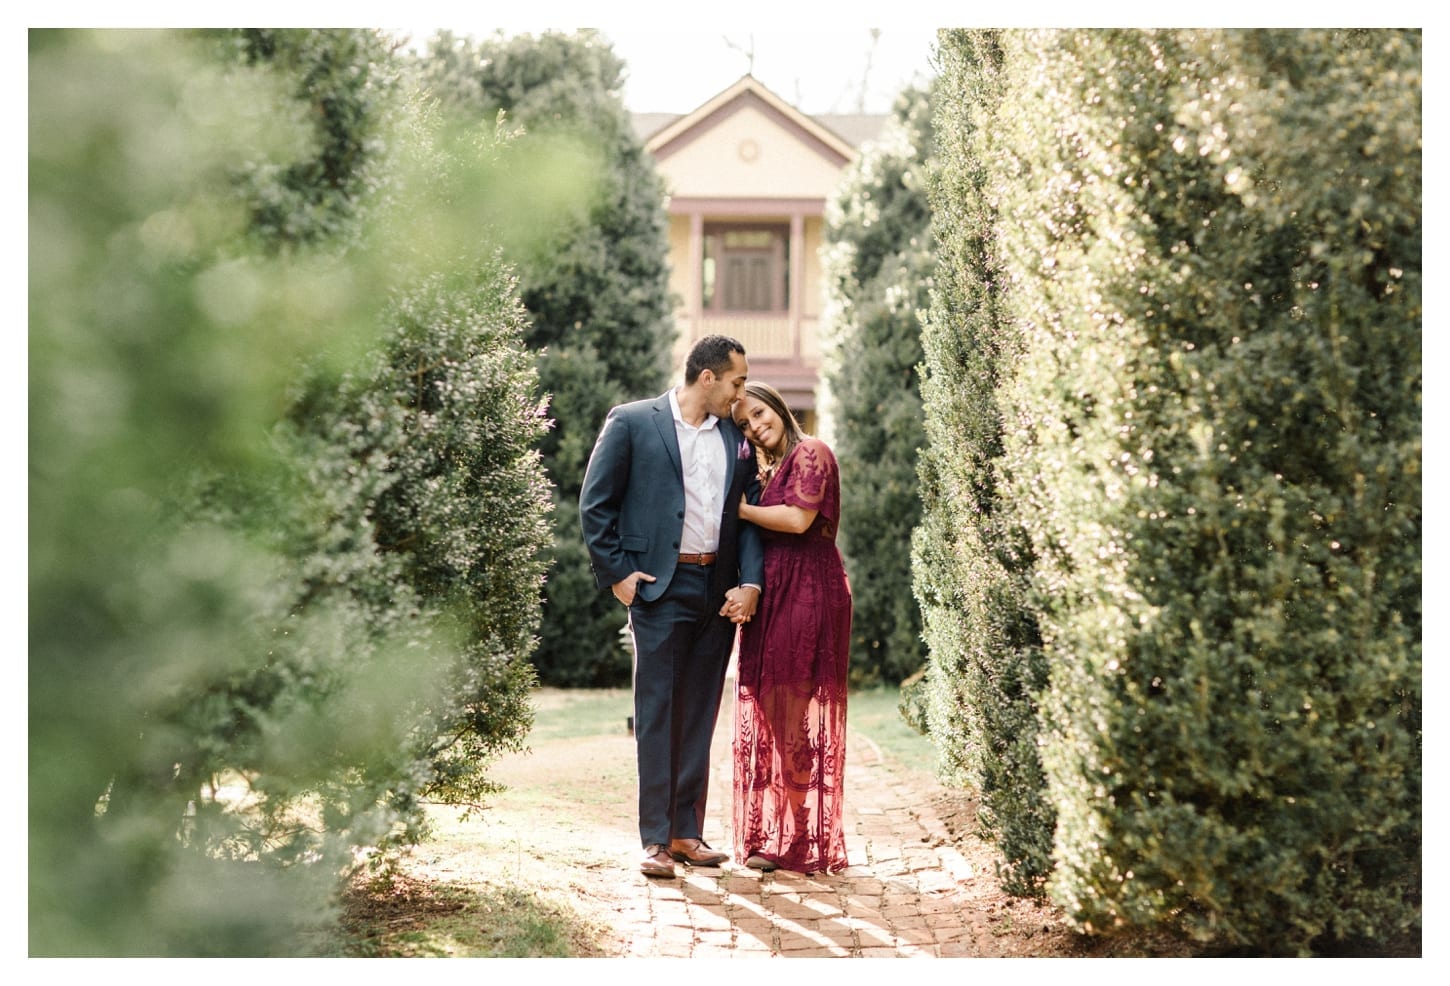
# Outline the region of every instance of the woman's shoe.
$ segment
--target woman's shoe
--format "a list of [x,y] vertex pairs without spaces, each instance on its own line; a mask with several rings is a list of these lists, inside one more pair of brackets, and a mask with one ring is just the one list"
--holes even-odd
[[758,854],[751,854],[746,861],[746,866],[753,869],[763,872],[772,872],[779,868],[778,864]]

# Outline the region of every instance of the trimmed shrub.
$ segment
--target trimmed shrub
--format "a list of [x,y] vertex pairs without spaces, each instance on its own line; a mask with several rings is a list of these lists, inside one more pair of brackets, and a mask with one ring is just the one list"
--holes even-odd
[[1004,887],[1021,895],[1041,895],[1050,868],[1054,815],[1045,798],[1045,779],[1038,754],[1037,699],[1048,674],[1029,588],[1035,558],[1002,475],[1004,414],[997,404],[999,382],[1010,375],[1022,349],[1019,329],[1004,310],[1009,281],[997,246],[999,217],[990,180],[999,117],[1010,117],[1012,108],[1001,103],[1002,54],[996,31],[942,32],[939,53],[936,166],[931,192],[934,228],[940,245],[932,303],[923,330],[922,390],[927,440],[919,470],[924,519],[913,536],[913,586],[921,606],[930,658],[919,704],[939,753],[939,773],[947,783],[976,789],[980,797],[979,820],[1002,854]]
[[520,344],[525,319],[510,274],[495,264],[428,278],[402,295],[383,316],[386,330],[371,370],[349,377],[333,391],[306,391],[297,401],[283,439],[299,469],[289,501],[307,505],[308,510],[291,516],[278,549],[295,558],[304,588],[303,608],[325,607],[336,598],[361,611],[374,639],[406,632],[450,638],[456,651],[448,657],[375,672],[394,692],[387,703],[402,724],[392,742],[406,763],[431,764],[431,772],[390,779],[393,806],[413,808],[421,795],[453,803],[477,803],[498,789],[485,772],[501,752],[519,749],[532,718],[527,695],[535,679],[529,660],[540,615],[550,501],[536,445],[547,427],[532,360]]
[[998,396],[1005,413],[1003,470],[1037,558],[1033,587],[1051,678],[1041,709],[1043,759],[1057,821],[1051,894],[1086,931],[1176,923],[1206,940],[1278,954],[1307,953],[1332,941],[1385,939],[1417,928],[1421,830],[1420,47],[1419,31],[1012,32],[1005,36],[998,150],[987,164],[1011,315],[1025,343]]

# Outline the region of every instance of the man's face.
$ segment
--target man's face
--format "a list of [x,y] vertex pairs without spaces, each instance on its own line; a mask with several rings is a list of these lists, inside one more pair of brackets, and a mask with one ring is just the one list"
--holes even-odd
[[748,362],[742,354],[732,351],[730,369],[723,375],[713,376],[706,393],[706,407],[709,412],[720,418],[730,418],[731,406],[743,396],[748,373]]

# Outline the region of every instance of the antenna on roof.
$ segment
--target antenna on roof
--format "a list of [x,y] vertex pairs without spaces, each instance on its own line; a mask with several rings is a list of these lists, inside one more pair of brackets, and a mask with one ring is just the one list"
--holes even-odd
[[729,37],[722,36],[727,46],[732,49],[740,52],[746,56],[747,62],[747,70],[746,74],[753,76],[753,68],[755,56],[755,50],[753,34],[748,35],[747,47],[743,47],[735,42],[731,41]]
[[869,79],[875,52],[879,42],[881,32],[880,28],[870,28],[871,41],[866,53],[866,62],[863,70],[860,90],[858,98],[857,112],[864,114],[868,97]]

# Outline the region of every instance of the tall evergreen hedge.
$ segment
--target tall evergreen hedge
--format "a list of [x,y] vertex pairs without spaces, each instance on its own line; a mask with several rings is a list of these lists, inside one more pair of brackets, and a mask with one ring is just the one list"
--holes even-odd
[[632,674],[630,652],[619,642],[626,615],[610,594],[595,586],[577,520],[577,501],[589,453],[610,406],[661,393],[667,386],[673,327],[663,186],[619,96],[626,66],[597,31],[581,30],[471,40],[440,32],[416,63],[421,80],[449,111],[522,130],[521,143],[545,150],[571,148],[575,181],[589,186],[588,197],[565,215],[519,215],[538,235],[528,248],[508,254],[518,273],[520,294],[529,316],[524,342],[533,353],[553,424],[540,445],[554,489],[554,535],[535,665],[543,682],[562,686],[627,685]]
[[915,465],[924,440],[922,405],[917,372],[921,357],[919,312],[927,306],[934,257],[926,183],[932,130],[931,101],[927,91],[909,90],[898,96],[890,122],[880,139],[866,146],[828,204],[825,264],[834,346],[827,373],[837,435],[835,444],[848,501],[841,520],[841,546],[851,578],[853,597],[851,672],[855,683],[899,682],[917,672],[925,660],[920,611],[911,590],[909,539],[921,516]]
[[1003,477],[1004,412],[998,405],[997,386],[1010,375],[1024,343],[1005,309],[1008,278],[997,243],[1000,223],[987,165],[1000,119],[1010,117],[1012,107],[1002,105],[1002,54],[997,31],[943,32],[938,49],[940,93],[935,121],[938,162],[931,190],[934,229],[940,244],[931,306],[923,328],[922,392],[928,441],[919,461],[923,519],[913,538],[914,591],[919,598],[930,656],[919,712],[938,748],[938,772],[948,782],[978,790],[980,820],[1002,855],[1004,886],[1021,895],[1039,895],[1050,868],[1054,815],[1045,798],[1045,782],[1038,749],[1037,696],[1046,683],[1047,668],[1029,588],[1035,556]]
[[996,471],[1036,554],[1030,586],[1050,672],[1038,712],[1048,800],[1056,813],[1051,894],[1085,930],[1176,924],[1209,941],[1276,954],[1307,953],[1353,939],[1380,941],[1418,929],[1421,811],[1421,136],[1419,31],[1029,31],[1004,33],[995,140],[973,166],[984,169],[983,198],[994,205],[1007,320],[1021,336],[1021,350],[996,388],[1004,448]]

